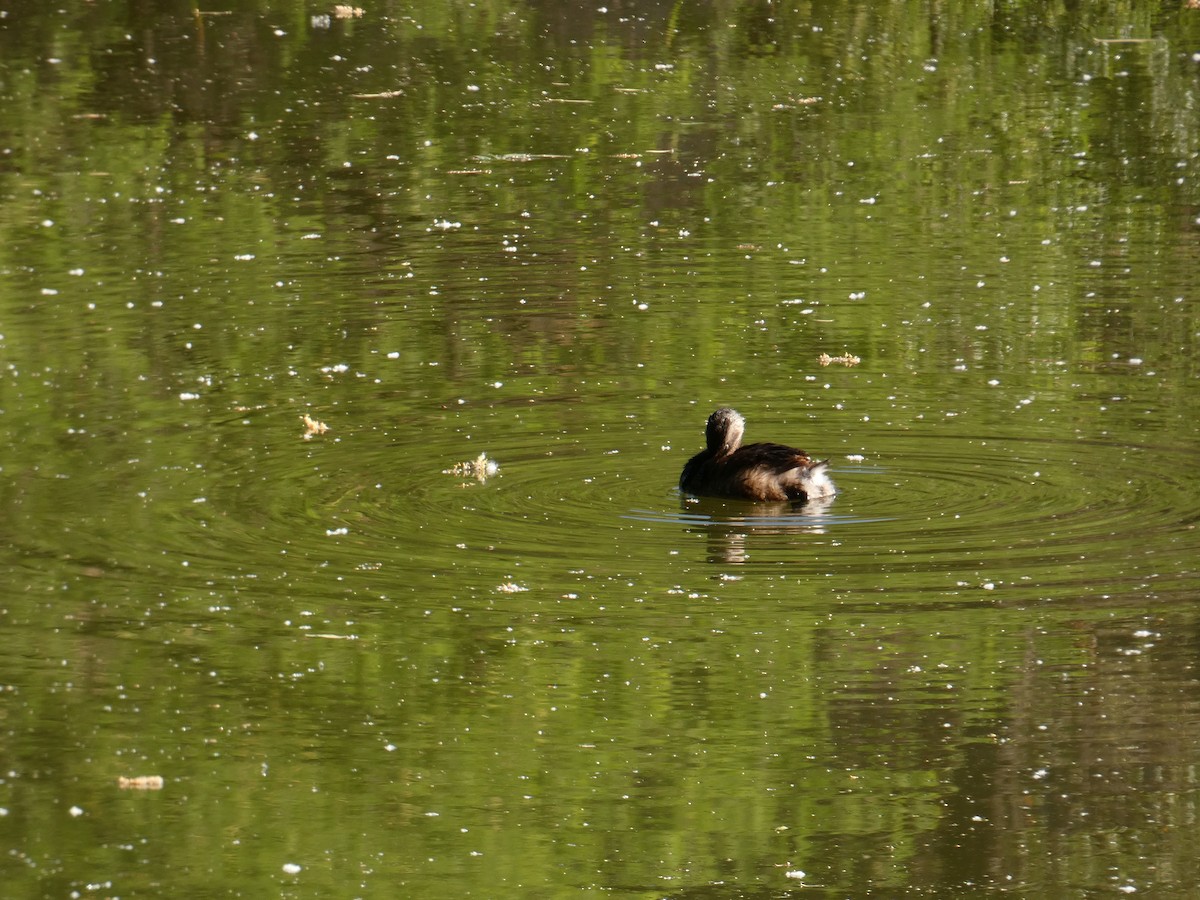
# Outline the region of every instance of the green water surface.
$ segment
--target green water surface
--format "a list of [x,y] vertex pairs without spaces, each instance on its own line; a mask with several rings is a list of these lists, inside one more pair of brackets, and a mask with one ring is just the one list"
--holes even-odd
[[[394,2],[347,14],[290,1],[210,4],[0,3],[0,882],[10,897],[618,897],[1195,896],[1200,633],[1200,354],[1200,12],[1183,3],[682,3]],[[715,406],[734,405],[748,418],[748,439],[796,444],[830,463],[840,493],[831,503],[797,507],[689,499],[675,485]],[[462,466],[483,454],[500,468],[484,479]]]

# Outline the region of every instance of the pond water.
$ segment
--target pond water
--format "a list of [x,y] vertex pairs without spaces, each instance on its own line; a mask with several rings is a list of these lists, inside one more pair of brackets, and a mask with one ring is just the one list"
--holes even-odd
[[[289,1],[205,6],[67,2],[0,7],[0,698],[0,875],[10,896],[800,897],[1197,895],[1200,737],[1200,314],[1200,11],[1185,3],[683,4],[402,3],[324,10]],[[747,416],[747,439],[790,443],[828,460],[840,493],[827,502],[791,505],[690,498],[676,488],[682,464],[703,446],[705,417],[723,404]]]

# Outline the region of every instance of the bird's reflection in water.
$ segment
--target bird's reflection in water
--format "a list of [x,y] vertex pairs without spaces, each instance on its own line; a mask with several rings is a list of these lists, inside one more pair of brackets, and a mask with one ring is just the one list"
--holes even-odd
[[827,524],[824,520],[836,498],[832,495],[805,501],[783,502],[751,502],[705,497],[684,497],[682,505],[689,533],[702,533],[708,538],[708,562],[739,564],[747,562],[755,540],[764,536],[793,535],[819,535],[827,533]]

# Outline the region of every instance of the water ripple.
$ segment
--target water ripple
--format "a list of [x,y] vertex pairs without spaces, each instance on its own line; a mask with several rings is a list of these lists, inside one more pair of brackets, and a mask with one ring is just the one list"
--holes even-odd
[[[1198,590],[1196,521],[1200,521],[1200,502],[1189,448],[1014,437],[891,433],[878,436],[873,454],[832,460],[839,495],[821,504],[762,504],[684,497],[674,485],[683,456],[677,452],[616,441],[601,450],[590,440],[528,438],[496,449],[500,470],[488,480],[444,473],[451,464],[476,456],[470,443],[453,434],[426,446],[419,462],[401,466],[394,446],[357,449],[312,446],[313,483],[300,489],[303,507],[263,503],[261,518],[253,523],[211,520],[194,554],[225,555],[233,565],[276,544],[291,563],[308,558],[338,570],[378,570],[417,589],[423,579],[443,572],[482,589],[511,582],[562,588],[565,573],[617,572],[631,583],[669,585],[734,564],[767,576],[817,579],[843,595],[995,591],[993,598],[1047,599],[1062,595]],[[283,462],[274,474],[269,460],[255,463],[254,478],[264,484],[286,476]],[[244,470],[237,489],[246,490]]]

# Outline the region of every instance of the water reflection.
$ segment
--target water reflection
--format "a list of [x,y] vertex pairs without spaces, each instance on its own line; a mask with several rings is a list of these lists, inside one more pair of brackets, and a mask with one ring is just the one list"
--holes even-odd
[[[693,534],[703,534],[707,542],[709,563],[744,564],[753,560],[755,540],[766,537],[820,535],[827,534],[827,519],[836,498],[832,495],[806,501],[778,502],[753,502],[691,497],[685,497],[682,504],[683,518],[689,524],[686,531]],[[798,554],[803,555],[803,548],[797,548]]]

